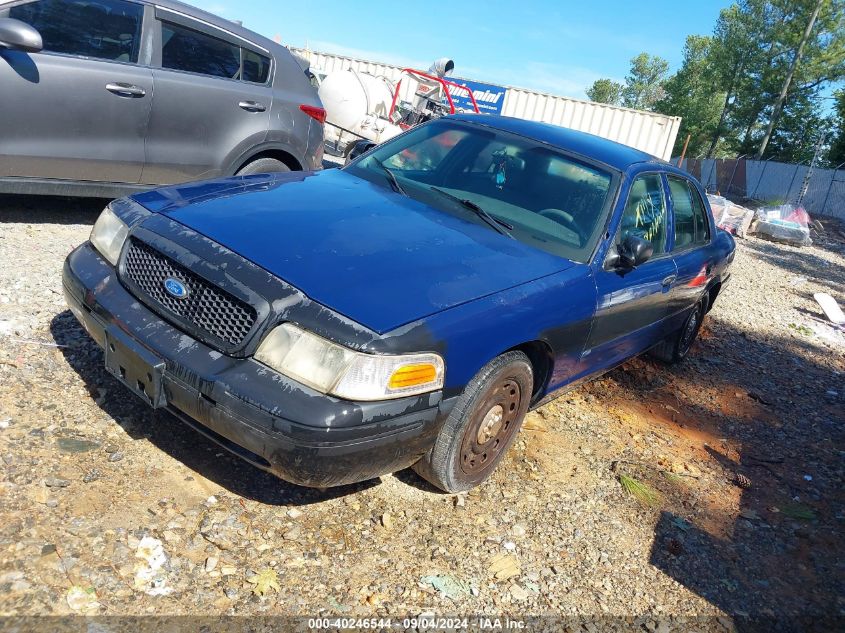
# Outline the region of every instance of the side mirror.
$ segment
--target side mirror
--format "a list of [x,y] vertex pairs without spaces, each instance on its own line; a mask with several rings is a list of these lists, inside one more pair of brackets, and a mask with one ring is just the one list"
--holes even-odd
[[361,139],[351,143],[347,149],[345,164],[347,164],[362,154],[368,151],[375,146],[375,142],[365,139]]
[[42,50],[43,46],[42,38],[38,31],[29,25],[21,21],[10,18],[0,18],[0,49],[17,50],[27,52],[37,52]]
[[652,257],[653,253],[653,246],[651,242],[635,235],[628,235],[616,249],[616,252],[611,254],[606,261],[606,267],[619,270],[630,270],[642,264]]

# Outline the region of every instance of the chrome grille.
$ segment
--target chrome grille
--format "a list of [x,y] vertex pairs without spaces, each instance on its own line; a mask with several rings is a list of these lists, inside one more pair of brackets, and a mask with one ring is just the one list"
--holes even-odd
[[[252,329],[257,317],[256,312],[251,306],[195,274],[178,263],[142,242],[131,238],[124,261],[124,277],[144,296],[138,296],[153,308],[161,308],[162,316],[174,318],[178,323],[206,333],[230,346],[239,346]],[[187,296],[179,299],[165,290],[166,279],[176,279],[187,288]]]

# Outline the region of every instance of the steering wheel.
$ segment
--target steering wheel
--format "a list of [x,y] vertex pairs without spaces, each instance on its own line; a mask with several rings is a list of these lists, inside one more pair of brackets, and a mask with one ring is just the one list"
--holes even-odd
[[553,208],[548,208],[539,211],[539,215],[550,219],[563,226],[577,235],[579,242],[579,246],[583,245],[583,237],[580,228],[571,214],[562,210]]

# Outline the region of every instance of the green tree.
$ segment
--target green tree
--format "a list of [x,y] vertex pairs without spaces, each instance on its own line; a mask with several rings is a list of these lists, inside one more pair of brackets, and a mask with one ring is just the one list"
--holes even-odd
[[845,162],[845,88],[835,93],[836,102],[835,111],[835,119],[836,131],[830,145],[828,156],[828,161],[831,167],[836,167]]
[[586,91],[588,99],[594,102],[615,105],[621,104],[623,85],[610,79],[601,78],[595,81]]
[[708,76],[714,80],[714,88],[723,93],[723,97],[718,122],[713,130],[706,154],[709,159],[713,156],[720,141],[729,154],[733,148],[729,132],[731,117],[739,92],[748,85],[747,77],[750,69],[754,68],[760,54],[759,40],[761,27],[765,20],[762,9],[762,2],[745,2],[743,6],[735,4],[721,11],[714,32],[708,52],[709,71]]
[[688,134],[690,138],[687,150],[688,156],[702,156],[707,150],[719,124],[724,95],[713,88],[716,83],[715,70],[712,58],[713,37],[692,35],[687,37],[681,69],[664,83],[665,97],[654,106],[655,111],[683,118],[674,150],[675,155],[679,154]]
[[740,138],[738,150],[760,157],[772,156],[767,147],[774,133],[785,124],[801,126],[800,120],[794,117],[782,118],[786,107],[791,101],[794,107],[817,94],[819,88],[845,76],[845,0],[746,0],[739,5],[751,22],[758,25],[755,38],[761,45],[746,76],[743,88],[737,96],[742,101],[737,109],[734,131]]
[[762,158],[774,130],[782,113],[786,98],[805,51],[810,40],[820,12],[826,0],[814,0],[814,6],[809,16],[806,20],[806,25],[795,49],[791,51],[789,66],[783,80],[782,86],[777,98],[774,102],[766,131],[761,140],[756,156],[758,160]]
[[802,91],[789,96],[783,105],[780,121],[767,144],[766,156],[782,162],[797,163],[809,161],[813,158],[817,143],[822,135],[826,134],[829,125],[823,114],[820,100],[817,93]]
[[[741,154],[801,161],[818,141],[819,131],[827,126],[820,111],[820,93],[828,86],[845,79],[845,0],[739,0],[721,12],[711,37],[692,36],[687,39],[682,67],[667,80],[668,63],[644,52],[631,60],[631,68],[622,91],[621,105],[682,116],[677,151],[689,133],[691,155],[724,156]],[[830,150],[831,161],[842,154],[845,138],[845,125],[840,114]],[[599,81],[591,87],[591,96],[599,94]]]
[[652,56],[644,52],[631,59],[631,67],[622,94],[622,106],[644,110],[651,110],[657,102],[663,99],[665,94],[663,86],[668,74],[668,62],[659,56]]
[[715,149],[717,142],[727,153],[748,154],[756,150],[756,144],[766,120],[765,116],[778,88],[780,70],[778,61],[782,54],[781,40],[786,16],[785,9],[768,0],[744,0],[721,13],[715,29],[714,63],[720,86],[726,93],[719,125],[710,146]]
[[[770,156],[783,153],[784,149],[780,144],[776,152],[767,147],[775,135],[800,140],[805,121],[796,113],[800,111],[815,122],[817,113],[809,104],[821,87],[843,77],[845,69],[845,0],[742,0],[721,12],[714,31],[714,40],[710,55],[716,79],[714,86],[724,97],[718,125],[714,131],[707,154],[712,156],[719,146],[719,152]],[[803,143],[795,152],[802,153]],[[787,109],[793,112],[787,117]]]

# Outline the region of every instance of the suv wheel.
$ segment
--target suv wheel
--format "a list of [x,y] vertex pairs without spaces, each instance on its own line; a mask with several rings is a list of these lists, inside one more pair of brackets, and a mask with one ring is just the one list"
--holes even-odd
[[236,175],[249,175],[267,173],[288,172],[292,170],[284,163],[276,159],[270,158],[259,158],[247,164],[238,171]]
[[499,356],[486,365],[466,387],[437,437],[433,449],[414,465],[415,471],[438,488],[451,493],[467,490],[481,483],[490,476],[514,440],[526,414],[533,390],[533,374],[529,359],[522,352],[514,351]]

